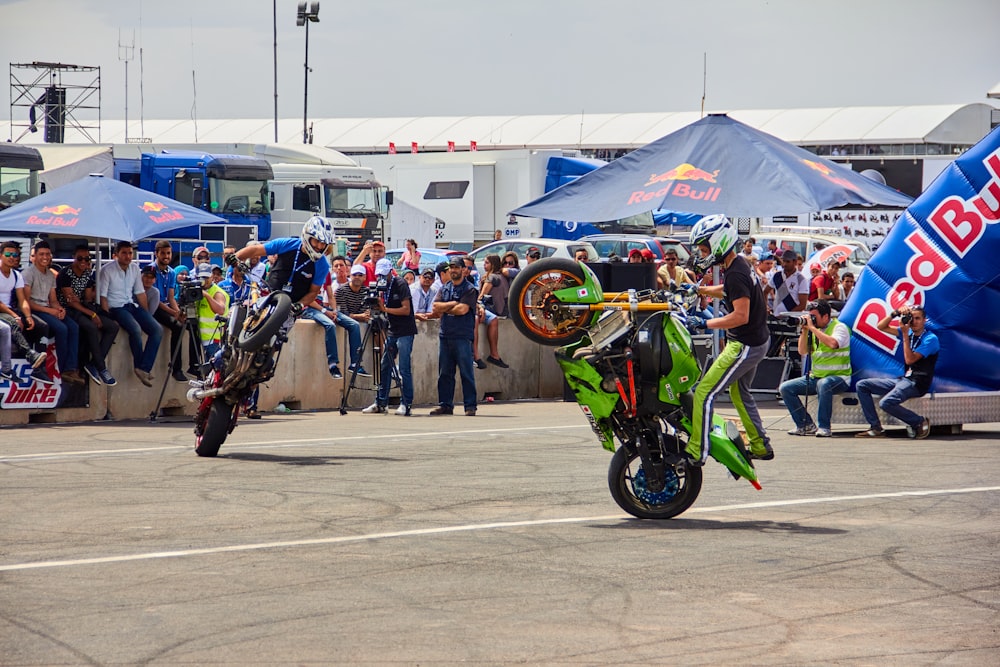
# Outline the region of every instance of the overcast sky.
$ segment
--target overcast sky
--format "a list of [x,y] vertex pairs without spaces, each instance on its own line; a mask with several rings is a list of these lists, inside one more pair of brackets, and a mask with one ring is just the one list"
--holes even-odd
[[[320,21],[309,27],[309,117],[329,117],[586,113],[698,110],[703,91],[703,54],[707,53],[707,110],[969,103],[985,101],[985,92],[1000,81],[1000,0],[723,0],[678,2],[673,0],[321,0]],[[140,46],[142,53],[143,118],[192,118],[192,70],[197,90],[197,119],[274,117],[272,0],[0,0],[1,52],[3,64],[42,61],[101,67],[101,113],[105,119],[125,117],[125,65],[120,59],[119,40],[136,46],[128,71],[129,117],[136,120],[140,109]],[[305,28],[295,26],[297,1],[277,0],[279,117],[302,117]],[[15,70],[18,80],[31,80],[31,74]],[[64,83],[90,83],[78,75]],[[1,98],[9,105],[10,85]]]

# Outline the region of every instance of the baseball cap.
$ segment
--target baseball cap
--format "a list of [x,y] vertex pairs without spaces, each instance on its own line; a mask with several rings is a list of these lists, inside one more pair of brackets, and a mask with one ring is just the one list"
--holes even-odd
[[192,277],[199,279],[212,278],[212,266],[208,263],[199,263],[191,273]]
[[816,270],[817,271],[822,271],[823,269],[822,265],[818,262],[812,262],[809,267],[810,271]]
[[798,259],[798,255],[795,251],[790,249],[786,249],[781,255],[781,261],[795,261]]
[[644,260],[654,260],[654,256],[651,250],[644,248],[639,251]]
[[385,244],[381,241],[379,240],[375,240],[372,242],[372,246],[379,246],[384,248]]
[[448,261],[448,267],[455,266],[465,268],[464,258],[461,256],[451,256]]
[[375,274],[381,276],[389,275],[392,271],[392,263],[387,259],[379,259],[375,266]]
[[634,248],[629,251],[628,256],[630,258],[633,256],[637,255],[642,256],[642,252],[639,248]]
[[536,258],[534,259],[540,258],[541,254],[540,250],[536,247],[532,246],[528,250],[526,254],[527,257]]
[[448,270],[449,266],[449,261],[441,261],[436,265],[435,272],[438,274]]
[[435,274],[434,270],[428,268],[423,271],[419,274],[423,277],[428,277],[432,278],[436,275]]
[[141,272],[142,275],[151,275],[156,276],[156,270],[152,264],[142,267]]
[[353,265],[350,271],[350,275],[366,275],[367,272],[364,266],[359,264],[357,265]]
[[772,260],[775,258],[774,257],[771,253],[767,252],[763,252],[760,257],[760,261],[767,261]]

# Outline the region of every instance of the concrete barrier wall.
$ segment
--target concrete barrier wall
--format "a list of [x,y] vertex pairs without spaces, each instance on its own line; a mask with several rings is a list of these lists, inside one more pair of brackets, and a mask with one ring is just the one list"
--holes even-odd
[[[160,415],[193,415],[196,407],[184,398],[189,386],[168,377],[169,334],[165,335],[153,373],[155,386],[147,389],[134,375],[126,334],[121,332],[108,359],[109,369],[119,382],[113,387],[89,385],[89,407],[76,408],[0,410],[0,425],[139,419],[149,418],[167,379]],[[346,332],[338,328],[341,368],[346,378],[336,381],[328,375],[322,326],[304,320],[296,323],[282,352],[275,377],[261,389],[259,408],[268,412],[281,402],[294,409],[339,409],[349,376],[345,374],[350,357],[347,350]],[[522,336],[509,321],[500,321],[499,352],[511,368],[506,370],[490,365],[484,370],[476,370],[478,400],[490,393],[498,400],[563,397],[563,379],[550,348],[534,344]],[[419,322],[412,362],[416,406],[437,405],[438,345],[438,321]],[[358,377],[349,395],[348,407],[361,408],[374,401],[371,378]],[[483,360],[489,354],[484,328],[480,328],[480,347]],[[367,349],[363,364],[370,372],[373,368],[371,349]],[[456,403],[461,405],[461,384],[456,380]],[[395,388],[390,396],[399,396]]]

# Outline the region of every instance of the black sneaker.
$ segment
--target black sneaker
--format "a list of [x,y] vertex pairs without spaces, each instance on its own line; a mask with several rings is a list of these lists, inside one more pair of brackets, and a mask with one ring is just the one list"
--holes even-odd
[[348,370],[352,372],[357,368],[356,372],[358,376],[367,377],[372,377],[372,375],[362,366],[355,364],[351,364]]
[[48,374],[43,366],[39,366],[32,371],[31,378],[36,382],[47,385],[54,385],[54,382]]
[[329,373],[333,379],[342,379],[343,376],[339,368],[338,364],[334,364],[329,367]]
[[187,383],[189,380],[188,376],[182,371],[178,368],[172,372],[172,377],[175,381]]
[[509,365],[504,362],[501,358],[496,358],[491,356],[487,356],[487,361],[492,364],[504,369],[508,369]]
[[439,407],[433,409],[428,413],[433,416],[444,415],[453,415],[454,410],[450,407],[439,406]]
[[475,359],[474,361],[474,365],[479,369],[486,369],[487,367],[486,363],[481,359]]
[[764,443],[765,452],[761,454],[757,454],[750,449],[748,449],[749,458],[757,460],[770,460],[774,459],[774,453],[770,443]]
[[12,370],[8,369],[9,370],[0,369],[0,381],[12,381],[13,377]]
[[117,383],[116,379],[114,378],[107,368],[99,371],[100,378],[104,385],[109,386],[115,386]]
[[32,368],[37,368],[43,365],[47,357],[47,353],[45,352],[38,353],[32,350],[26,356],[26,360],[30,363]]

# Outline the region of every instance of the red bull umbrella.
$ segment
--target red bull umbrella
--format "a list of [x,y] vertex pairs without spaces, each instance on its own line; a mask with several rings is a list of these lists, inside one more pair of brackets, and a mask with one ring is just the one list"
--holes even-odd
[[709,116],[642,147],[539,198],[512,211],[514,215],[587,222],[619,219],[657,209],[702,214],[723,213],[732,216],[767,216],[809,213],[844,205],[878,205],[906,207],[913,198],[787,142],[720,114]]
[[810,265],[815,262],[820,264],[825,267],[830,260],[835,260],[839,263],[843,263],[857,248],[854,246],[843,244],[835,244],[821,249],[815,252],[806,260],[806,264]]
[[167,232],[187,226],[223,222],[222,218],[163,196],[99,175],[91,175],[20,203],[0,212],[0,231],[11,232],[44,233],[134,241],[163,235]]

